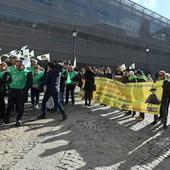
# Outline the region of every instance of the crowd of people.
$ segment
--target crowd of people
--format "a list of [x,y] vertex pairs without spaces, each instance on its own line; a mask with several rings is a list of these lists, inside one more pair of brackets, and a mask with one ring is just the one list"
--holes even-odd
[[[170,87],[169,74],[164,71],[160,71],[154,77],[150,74],[144,74],[143,70],[132,68],[122,68],[122,66],[118,66],[114,73],[110,67],[104,68],[91,67],[89,66],[85,68],[79,69],[77,67],[73,67],[70,63],[61,61],[49,62],[43,67],[39,65],[38,60],[34,58],[31,58],[31,66],[26,69],[24,65],[23,60],[15,56],[11,56],[8,62],[2,62],[0,65],[0,118],[2,124],[6,124],[10,123],[11,112],[15,111],[17,113],[16,120],[16,126],[22,126],[22,119],[24,112],[24,103],[28,101],[28,93],[31,92],[31,103],[33,108],[37,109],[40,107],[39,100],[40,92],[44,94],[41,107],[42,113],[37,117],[40,119],[47,119],[47,112],[52,109],[55,111],[59,110],[62,115],[62,121],[68,118],[63,107],[69,103],[69,95],[71,95],[71,103],[74,107],[75,101],[75,90],[76,86],[78,86],[85,91],[84,95],[85,105],[91,106],[91,101],[93,97],[93,93],[96,89],[95,81],[95,77],[105,77],[110,79],[114,79],[123,83],[131,83],[152,81],[163,80],[163,93],[161,103],[160,113],[159,118],[156,114],[152,123],[152,125],[158,124],[157,123],[160,119],[165,129],[167,128],[167,123],[168,111],[170,99]],[[135,119],[142,121],[145,117],[145,113],[140,113]],[[134,117],[137,113],[134,111],[127,111],[126,114]],[[8,100],[7,104],[5,104],[5,96],[8,96]]]
[[[106,68],[107,69],[101,68],[98,69],[94,68],[95,75],[101,77],[101,76],[104,77],[112,79],[114,79],[123,83],[127,83],[146,82],[155,82],[159,80],[162,80],[163,82],[163,87],[162,85],[163,91],[162,98],[160,104],[161,104],[159,117],[158,115],[154,115],[154,121],[150,124],[154,125],[158,123],[158,121],[162,121],[160,122],[162,123],[164,128],[166,129],[168,128],[167,123],[168,113],[170,98],[170,74],[162,70],[158,71],[159,72],[154,75],[151,75],[151,73],[144,73],[141,69],[137,69],[133,68],[133,69],[122,67],[122,65],[120,66],[118,66],[114,74],[111,70],[110,67]],[[144,120],[145,116],[145,113],[139,113],[139,114],[137,117],[136,115],[136,119],[140,121]],[[133,118],[136,114],[136,112],[135,111],[128,111],[127,110],[126,115],[132,115]],[[152,91],[154,90],[156,89],[152,89]]]

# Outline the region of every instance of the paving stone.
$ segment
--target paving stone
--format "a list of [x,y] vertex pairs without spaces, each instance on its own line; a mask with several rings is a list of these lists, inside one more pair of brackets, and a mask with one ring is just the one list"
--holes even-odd
[[[146,127],[148,123],[152,122],[153,116],[147,115],[145,120],[140,123],[138,121],[134,127],[126,125],[133,119],[124,116],[124,112],[119,114],[120,111],[110,107],[109,110],[104,110],[103,106],[100,106],[88,108],[83,107],[79,104],[73,107],[71,106],[66,106],[66,111],[68,114],[68,119],[64,122],[59,122],[61,115],[53,114],[49,114],[49,119],[43,120],[36,120],[36,115],[38,115],[41,110],[28,110],[24,118],[25,123],[24,127],[14,128],[13,123],[9,126],[0,127],[0,169],[7,170],[7,169],[14,170],[61,170],[74,170],[78,169],[83,170],[112,170],[116,169],[125,170],[133,169],[150,170],[166,169],[169,170],[170,165],[169,160],[170,151],[169,150],[170,146],[169,129],[163,131],[159,129],[154,133],[155,127]],[[91,114],[87,114],[90,110]],[[14,116],[12,120],[16,120]]]

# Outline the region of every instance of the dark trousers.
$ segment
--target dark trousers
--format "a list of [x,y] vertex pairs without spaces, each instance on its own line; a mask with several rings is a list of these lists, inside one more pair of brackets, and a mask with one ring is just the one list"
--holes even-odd
[[136,112],[134,111],[128,111],[128,113],[133,115],[134,117],[136,114]]
[[[169,100],[168,100],[166,101],[165,101],[161,103],[160,112],[160,117],[163,124],[166,124],[167,122],[168,112],[169,104]],[[157,122],[158,120],[158,115],[154,115],[154,121]]]
[[39,102],[39,93],[40,93],[38,89],[35,88],[31,88],[31,101],[32,105],[37,105]]
[[64,91],[60,91],[59,94],[60,102],[62,105],[63,107],[64,103]]
[[64,109],[59,100],[58,94],[59,96],[59,94],[57,90],[49,90],[47,89],[44,95],[44,97],[42,101],[42,115],[45,116],[47,115],[47,112],[46,103],[50,97],[52,97],[54,101],[54,108],[57,110],[58,107],[60,111],[61,112],[63,117],[65,117],[65,114]]
[[145,117],[145,113],[140,112],[139,116],[144,119]]
[[71,92],[72,105],[73,104],[75,103],[74,95],[75,85],[67,84],[66,87],[66,103],[68,103],[69,99],[69,92]]
[[0,94],[0,119],[4,119],[5,111],[6,107],[4,99],[4,95],[2,94]]
[[8,103],[6,112],[6,116],[5,116],[8,121],[10,118],[11,110],[13,109],[14,103],[16,106],[17,116],[16,121],[18,121],[22,119],[24,111],[25,93],[24,95],[24,92],[21,90],[11,90],[9,94]]

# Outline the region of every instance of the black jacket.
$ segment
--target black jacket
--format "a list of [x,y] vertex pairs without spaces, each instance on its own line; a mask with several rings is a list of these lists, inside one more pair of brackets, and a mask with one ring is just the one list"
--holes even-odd
[[163,89],[162,100],[163,104],[164,102],[168,102],[168,98],[170,98],[170,82],[168,80],[164,80],[163,85]]
[[58,73],[60,72],[56,69],[52,69],[54,70],[49,70],[51,71],[47,72],[45,79],[45,84],[47,88],[47,90],[53,91],[56,90],[59,92],[60,86],[60,74],[62,73]]
[[84,74],[85,83],[84,90],[87,91],[93,91],[94,90],[95,76],[94,72],[90,71],[86,71]]
[[1,81],[0,79],[0,93],[1,95],[5,95],[7,93],[8,89],[8,84],[11,83],[12,79],[11,78],[10,73],[6,72],[3,77]]

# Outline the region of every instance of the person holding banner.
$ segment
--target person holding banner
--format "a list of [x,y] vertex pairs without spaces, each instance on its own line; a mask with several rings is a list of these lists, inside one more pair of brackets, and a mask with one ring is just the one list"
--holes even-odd
[[6,105],[4,99],[5,96],[7,92],[7,88],[8,84],[12,81],[11,78],[9,71],[7,68],[7,64],[4,62],[0,64],[0,119],[4,120],[2,119],[6,118],[4,117],[5,115]]
[[[125,65],[119,66],[116,68],[116,71],[114,77],[114,79],[121,82],[122,81],[122,77],[123,77],[123,71],[125,71],[126,69]],[[123,67],[122,67],[123,66]]]
[[23,115],[24,111],[24,103],[26,102],[27,98],[28,89],[31,88],[32,84],[32,74],[26,69],[25,69],[21,59],[17,59],[16,62],[16,68],[15,68],[10,72],[12,80],[13,81],[9,84],[10,92],[9,90],[9,95],[7,109],[4,122],[6,124],[10,123],[10,114],[14,104],[16,104],[16,109],[17,113],[16,124],[15,126],[21,126],[22,124],[21,120],[22,120]]
[[[129,71],[128,82],[129,83],[136,83],[137,81],[137,77],[134,72],[135,71]],[[136,112],[134,111],[129,111],[125,114],[127,115],[131,115],[131,113],[133,118],[136,114]]]
[[170,99],[170,81],[166,79],[166,72],[164,71],[159,71],[158,77],[159,75],[159,80],[163,80],[163,91],[161,103],[160,112],[160,117],[157,116],[159,115],[154,115],[154,121],[150,124],[154,125],[157,124],[158,120],[161,120],[162,124],[163,122],[163,126],[166,130],[168,128],[167,123],[168,111]]
[[107,67],[107,69],[105,71],[104,77],[111,79],[113,78],[113,75],[111,71],[110,67]]
[[[142,70],[138,69],[136,73],[137,78],[137,82],[146,82],[147,80],[147,79]],[[139,116],[136,117],[136,119],[140,121],[144,120],[145,116],[145,113],[140,112]]]

